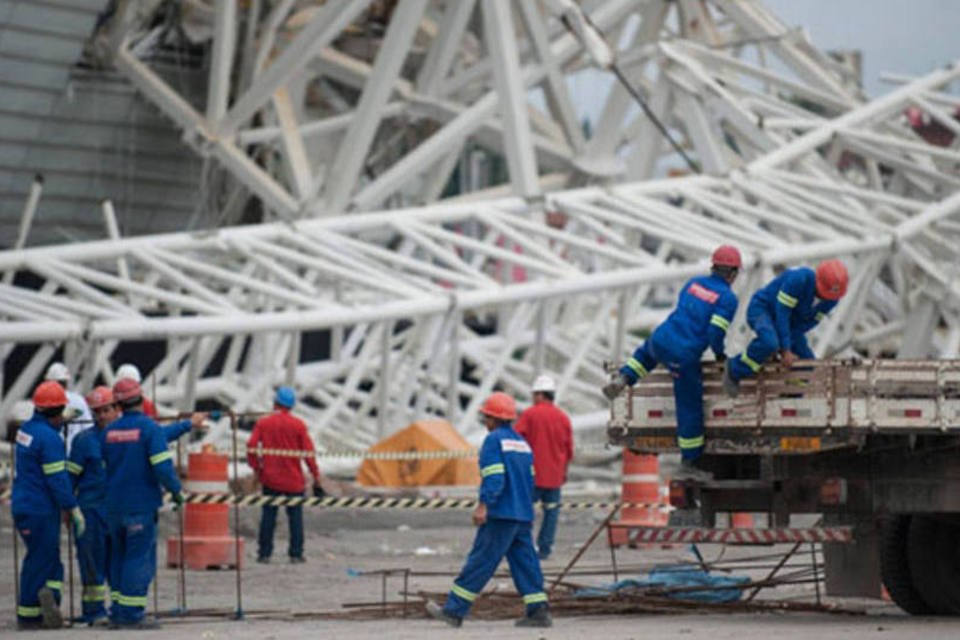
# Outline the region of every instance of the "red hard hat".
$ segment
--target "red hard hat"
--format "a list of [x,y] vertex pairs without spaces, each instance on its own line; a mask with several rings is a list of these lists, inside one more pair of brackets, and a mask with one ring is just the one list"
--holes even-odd
[[37,386],[33,395],[33,403],[36,408],[43,409],[66,406],[68,402],[64,388],[58,382],[52,381],[46,381]]
[[91,410],[93,410],[113,404],[115,402],[112,390],[108,387],[104,386],[98,386],[91,391],[86,397],[87,404]]
[[142,396],[142,390],[140,384],[131,378],[122,378],[115,383],[113,387],[113,396],[117,402],[122,402]]
[[847,290],[848,284],[848,273],[844,263],[837,259],[832,259],[821,262],[816,269],[816,288],[817,296],[826,300],[838,300],[844,296]]
[[722,245],[714,251],[712,258],[712,264],[718,266],[732,267],[739,269],[742,265],[741,254],[737,248],[731,245]]
[[480,410],[481,414],[506,421],[510,421],[516,419],[516,404],[514,399],[506,393],[500,392],[493,392],[486,400]]

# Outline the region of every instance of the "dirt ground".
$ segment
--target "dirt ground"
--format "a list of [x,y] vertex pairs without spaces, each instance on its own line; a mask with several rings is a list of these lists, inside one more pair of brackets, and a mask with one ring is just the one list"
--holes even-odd
[[[515,629],[510,622],[467,621],[461,630],[453,630],[433,621],[395,619],[367,621],[292,620],[289,612],[338,611],[347,602],[380,602],[381,578],[362,575],[363,571],[398,568],[449,573],[441,576],[410,577],[410,590],[445,591],[471,544],[474,531],[467,512],[361,511],[307,512],[306,565],[287,564],[285,519],[281,513],[274,562],[268,566],[255,563],[257,510],[244,510],[241,531],[246,540],[245,565],[242,575],[242,607],[248,615],[243,621],[204,619],[165,619],[163,631],[138,633],[178,640],[197,638],[208,640],[282,639],[321,636],[340,638],[413,638],[434,637],[487,638],[575,638],[598,635],[608,638],[734,638],[738,640],[808,638],[828,639],[954,637],[960,633],[960,620],[911,618],[879,600],[847,603],[869,611],[859,616],[818,613],[700,614],[557,618],[553,629],[541,631]],[[236,611],[236,574],[231,571],[186,572],[187,610],[215,609],[231,612]],[[15,633],[11,515],[5,509],[0,516],[0,637]],[[546,572],[556,571],[566,564],[602,518],[602,513],[563,513],[554,558],[543,565]],[[686,549],[623,550],[617,555],[620,566],[635,567],[690,558]],[[161,568],[158,578],[158,609],[162,614],[177,608],[177,570]],[[67,634],[72,638],[121,638],[138,634],[81,628],[68,631],[37,633],[43,637]],[[590,568],[610,567],[610,555],[602,539],[586,554],[578,566]],[[785,587],[780,595],[794,597],[812,596],[812,585]],[[161,514],[161,541],[176,531],[172,513]],[[392,577],[388,584],[388,598],[398,600],[402,581]],[[611,576],[577,577],[578,582],[597,585],[611,581]],[[510,589],[509,578],[496,578],[492,587]],[[703,547],[708,560],[720,553],[720,547]],[[727,549],[724,555],[758,553],[754,550]],[[165,566],[165,542],[158,551],[161,567]],[[277,612],[269,619],[256,618],[263,610]],[[79,609],[79,586],[74,595]]]

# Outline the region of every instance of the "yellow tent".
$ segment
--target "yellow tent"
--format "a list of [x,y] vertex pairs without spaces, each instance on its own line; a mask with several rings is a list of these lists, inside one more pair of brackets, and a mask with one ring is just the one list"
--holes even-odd
[[[437,485],[478,485],[480,481],[477,455],[465,457],[409,459],[401,460],[364,459],[357,476],[358,483],[365,486],[398,487]],[[368,451],[372,453],[466,451],[472,449],[449,422],[438,420],[423,420],[414,423],[372,446]]]

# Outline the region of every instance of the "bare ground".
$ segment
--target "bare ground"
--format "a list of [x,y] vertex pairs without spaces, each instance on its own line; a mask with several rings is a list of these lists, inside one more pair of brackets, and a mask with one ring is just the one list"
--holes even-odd
[[[418,571],[457,572],[475,533],[466,512],[360,511],[307,512],[307,565],[287,565],[285,518],[281,515],[273,565],[255,564],[257,510],[245,510],[240,531],[246,539],[245,565],[242,575],[242,606],[247,619],[169,619],[161,632],[137,632],[173,640],[192,638],[211,640],[281,639],[308,637],[363,638],[413,638],[453,636],[463,638],[576,638],[590,636],[610,638],[697,638],[751,640],[806,638],[829,639],[956,637],[960,632],[960,620],[905,617],[894,607],[876,600],[844,603],[869,610],[867,614],[855,616],[819,613],[701,614],[557,618],[553,629],[542,631],[514,629],[511,622],[468,621],[461,630],[453,630],[433,621],[392,619],[367,621],[293,620],[290,612],[340,611],[343,603],[380,601],[381,578],[357,573],[388,568],[408,568]],[[229,571],[186,572],[187,610],[217,609],[229,614],[237,609],[235,572]],[[9,511],[0,514],[0,637],[14,633],[14,605],[12,532]],[[546,572],[558,570],[570,559],[601,519],[602,513],[563,514],[554,558],[543,566]],[[173,514],[161,514],[160,570],[158,577],[158,609],[162,614],[177,608],[177,570],[165,568],[165,538],[176,532]],[[684,549],[662,550],[621,551],[617,557],[621,565],[642,565],[690,558]],[[82,628],[36,635],[87,638],[121,638],[136,634]],[[410,590],[439,592],[447,589],[453,576],[411,577]],[[611,556],[600,539],[577,566],[608,568]],[[812,596],[812,585],[784,587],[778,595],[793,597]],[[387,598],[399,599],[400,578],[390,578]],[[611,581],[611,576],[577,577],[578,582],[600,584]],[[727,549],[725,557],[757,553],[753,550]],[[496,578],[493,587],[510,589],[509,578]],[[717,546],[703,548],[708,560],[721,552]],[[257,619],[257,613],[273,610],[270,619]],[[79,608],[79,586],[74,594]]]

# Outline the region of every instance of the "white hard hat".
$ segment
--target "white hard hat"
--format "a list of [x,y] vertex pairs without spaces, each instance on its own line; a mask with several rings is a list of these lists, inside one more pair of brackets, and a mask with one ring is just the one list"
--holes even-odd
[[34,407],[32,402],[28,400],[20,400],[13,405],[10,418],[14,421],[22,424],[22,423],[32,418],[34,411]]
[[45,379],[61,382],[62,381],[69,381],[71,377],[70,371],[64,363],[60,362],[53,362],[48,368],[46,372]]
[[555,393],[556,389],[555,381],[550,376],[544,375],[540,375],[534,382],[532,390],[534,392],[544,392]]
[[124,363],[116,370],[116,379],[132,379],[138,383],[142,383],[142,376],[137,366],[130,363]]

